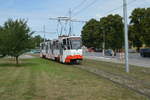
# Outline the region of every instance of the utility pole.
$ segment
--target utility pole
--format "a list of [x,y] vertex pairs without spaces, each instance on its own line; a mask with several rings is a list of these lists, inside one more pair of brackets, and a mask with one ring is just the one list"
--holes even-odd
[[103,56],[105,56],[105,33],[104,29],[102,29],[103,31],[103,45],[102,43],[103,50],[102,53],[103,51]]
[[43,25],[43,29],[44,37],[44,44],[46,42],[45,35],[45,25]]
[[72,12],[70,8],[69,13],[69,20],[70,18],[69,25],[69,35],[68,33],[69,36],[72,35],[72,22],[71,24],[72,15],[71,17]]
[[129,68],[128,55],[128,29],[127,16],[127,1],[125,0],[123,0],[123,8],[124,22],[124,29],[125,43],[125,62],[126,72],[129,73]]

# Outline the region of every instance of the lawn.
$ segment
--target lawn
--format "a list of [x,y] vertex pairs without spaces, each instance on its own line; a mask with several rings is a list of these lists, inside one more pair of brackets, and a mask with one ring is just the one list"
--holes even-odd
[[128,89],[122,87],[103,78],[87,72],[74,67],[75,66],[70,65],[66,65],[43,59],[38,58],[34,58],[32,59],[25,59],[21,60],[21,64],[17,66],[15,65],[13,60],[11,59],[0,59],[0,100],[149,100],[149,99],[135,92]]
[[106,71],[120,75],[123,75],[127,77],[134,78],[138,80],[140,80],[147,83],[150,83],[150,68],[146,68],[137,66],[129,65],[130,69],[130,73],[126,73],[125,70],[125,66],[124,64],[120,64],[109,62],[99,61],[86,59],[83,61],[83,65],[86,66],[97,68],[97,69]]

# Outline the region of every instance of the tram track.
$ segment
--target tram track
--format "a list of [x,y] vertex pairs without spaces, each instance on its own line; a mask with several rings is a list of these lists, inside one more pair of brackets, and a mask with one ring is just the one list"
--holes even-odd
[[136,78],[123,75],[115,73],[110,72],[108,71],[102,70],[88,66],[80,65],[74,65],[74,67],[76,67],[91,73],[104,78],[110,81],[111,81],[116,84],[121,85],[121,86],[134,91],[149,98],[150,98],[150,83],[143,82],[142,80],[137,80]]

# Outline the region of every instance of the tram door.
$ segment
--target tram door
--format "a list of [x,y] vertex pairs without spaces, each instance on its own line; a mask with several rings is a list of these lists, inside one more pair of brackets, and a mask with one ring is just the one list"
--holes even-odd
[[63,39],[62,43],[60,43],[60,54],[63,55],[63,50],[64,50],[68,49],[66,47],[66,43],[67,45],[66,39]]
[[48,54],[48,42],[46,45],[46,54]]
[[54,53],[54,43],[52,41],[51,48],[52,56]]
[[59,43],[60,51],[60,55],[63,55],[63,44],[61,43]]

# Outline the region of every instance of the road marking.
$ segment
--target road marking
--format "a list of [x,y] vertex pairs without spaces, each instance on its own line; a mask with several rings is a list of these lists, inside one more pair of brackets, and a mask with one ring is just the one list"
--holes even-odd
[[108,60],[112,58],[101,57],[93,56],[84,56],[87,58],[95,58],[104,59],[108,59]]
[[112,58],[101,57],[97,57],[96,58],[106,59],[110,59]]

